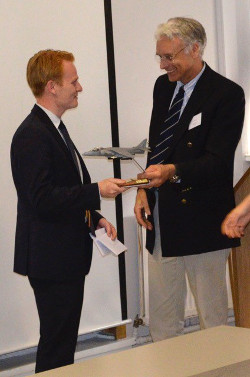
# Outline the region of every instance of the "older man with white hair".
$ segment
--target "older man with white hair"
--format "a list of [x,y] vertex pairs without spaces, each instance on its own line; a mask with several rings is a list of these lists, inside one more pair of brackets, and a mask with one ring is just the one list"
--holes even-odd
[[194,19],[179,17],[175,17],[158,26],[156,33],[156,55],[161,68],[167,72],[156,80],[153,98],[153,108],[149,133],[149,143],[151,150],[148,156],[147,169],[140,177],[150,179],[150,185],[138,190],[135,207],[136,220],[147,229],[147,241],[146,246],[149,251],[149,280],[150,330],[154,341],[183,334],[186,291],[186,273],[196,302],[201,329],[227,323],[227,311],[226,264],[230,248],[239,245],[239,239],[230,239],[221,233],[221,223],[225,216],[235,205],[233,191],[233,173],[234,153],[240,138],[243,124],[245,100],[243,91],[240,86],[212,70],[201,58],[206,44],[206,34],[202,25]]

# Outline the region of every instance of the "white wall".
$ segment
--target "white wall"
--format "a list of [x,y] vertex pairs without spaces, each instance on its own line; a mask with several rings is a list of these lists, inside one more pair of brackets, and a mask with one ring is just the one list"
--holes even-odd
[[246,171],[249,166],[249,158],[247,162],[245,157],[250,155],[250,73],[250,50],[249,46],[250,36],[250,0],[246,0],[239,2],[236,0],[234,0],[235,7],[237,44],[236,49],[237,58],[238,76],[238,83],[244,88],[246,100],[246,105],[245,122],[243,131],[242,136],[242,152],[238,159],[243,158],[243,163],[242,174]]
[[236,184],[249,166],[249,162],[246,162],[246,155],[250,155],[250,74],[250,50],[248,46],[250,39],[250,0],[236,1],[238,0],[220,0],[216,2],[218,13],[220,13],[219,19],[221,32],[218,36],[220,44],[220,48],[218,51],[218,55],[222,63],[222,74],[241,85],[245,91],[246,103],[246,109],[244,126],[241,140],[236,151],[235,162],[235,174],[234,181]]

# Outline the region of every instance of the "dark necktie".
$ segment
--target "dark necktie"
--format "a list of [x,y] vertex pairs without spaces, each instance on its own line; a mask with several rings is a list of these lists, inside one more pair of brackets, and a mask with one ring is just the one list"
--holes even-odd
[[[63,137],[70,152],[79,174],[81,176],[80,174],[78,162],[76,156],[74,145],[70,137],[66,127],[62,121],[61,120],[59,127],[59,129]],[[90,210],[86,210],[85,213],[85,215],[86,221],[90,229],[91,233],[95,236],[95,230]]]
[[181,108],[183,103],[184,95],[184,90],[182,85],[177,94],[174,98],[170,108],[169,107],[168,113],[166,119],[163,124],[158,139],[157,143],[151,154],[148,165],[156,164],[160,164],[164,162],[165,153],[171,145],[174,133],[179,121]]
[[62,135],[69,150],[78,172],[80,176],[79,165],[77,159],[75,150],[74,145],[70,137],[66,127],[62,121],[61,120],[59,127],[59,129]]

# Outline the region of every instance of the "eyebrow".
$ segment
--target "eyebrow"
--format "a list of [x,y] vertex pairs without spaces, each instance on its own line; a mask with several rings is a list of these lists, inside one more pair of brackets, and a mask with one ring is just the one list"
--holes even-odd
[[158,56],[172,56],[175,54],[172,53],[171,55],[170,53],[162,54],[162,55],[158,53],[155,54]]

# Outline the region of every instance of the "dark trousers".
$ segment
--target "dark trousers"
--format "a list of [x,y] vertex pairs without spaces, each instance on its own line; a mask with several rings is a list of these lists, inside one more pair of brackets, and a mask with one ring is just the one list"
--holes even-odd
[[74,355],[76,346],[83,299],[85,277],[76,280],[56,281],[33,278],[29,278],[30,283],[34,291],[40,322],[40,338],[37,350],[36,363],[36,373],[67,365],[74,363]]

